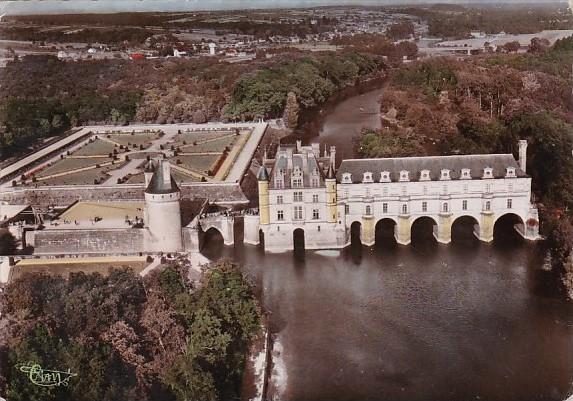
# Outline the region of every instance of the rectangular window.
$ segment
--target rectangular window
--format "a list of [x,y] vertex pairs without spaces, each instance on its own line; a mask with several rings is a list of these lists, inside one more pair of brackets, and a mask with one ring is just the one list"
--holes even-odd
[[275,182],[275,187],[278,189],[282,189],[284,188],[283,181],[282,179],[276,179]]
[[427,202],[422,202],[422,212],[427,212]]
[[365,209],[365,214],[367,215],[371,215],[371,206],[369,205],[367,205]]
[[320,218],[319,215],[319,210],[317,209],[313,209],[313,218],[314,220],[318,220]]
[[284,221],[284,211],[282,210],[278,210],[277,213],[277,220],[280,221]]
[[318,203],[319,201],[319,196],[318,194],[314,194],[313,197],[313,203]]
[[507,208],[510,209],[512,208],[512,199],[507,199]]
[[293,201],[296,202],[302,202],[303,200],[303,193],[301,192],[294,192],[293,195]]
[[486,211],[490,211],[491,209],[491,202],[489,201],[488,200],[485,204],[485,209]]
[[318,187],[319,185],[319,179],[317,178],[313,178],[311,183],[312,187]]
[[402,207],[402,214],[407,214],[408,212],[408,208],[407,204],[403,204]]
[[388,213],[388,203],[383,203],[382,208],[383,209],[383,213]]
[[442,211],[445,213],[447,213],[449,209],[448,203],[443,203]]
[[349,214],[350,212],[350,206],[347,204],[345,204],[345,214]]
[[282,195],[278,195],[277,198],[277,204],[283,204],[283,197]]
[[293,220],[302,220],[303,218],[303,211],[302,206],[295,206],[293,210]]
[[462,203],[462,210],[465,210],[463,211],[467,210],[468,205],[468,201],[467,200],[463,200]]
[[491,184],[486,184],[485,187],[485,191],[486,193],[490,193],[491,191]]
[[293,187],[298,188],[298,187],[302,187],[302,178],[294,178],[292,182],[293,182]]

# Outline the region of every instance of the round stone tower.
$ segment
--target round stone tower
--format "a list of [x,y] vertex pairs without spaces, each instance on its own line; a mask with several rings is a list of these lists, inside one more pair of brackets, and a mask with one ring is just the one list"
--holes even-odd
[[330,223],[335,223],[337,218],[337,198],[336,177],[333,165],[335,163],[331,161],[325,180],[327,197],[327,221]]
[[259,213],[260,217],[259,224],[262,225],[267,225],[270,223],[269,204],[269,176],[266,169],[263,165],[259,170],[258,179],[259,208]]
[[160,160],[145,190],[146,227],[145,250],[152,252],[175,252],[183,250],[180,202],[180,190],[171,175],[169,162]]

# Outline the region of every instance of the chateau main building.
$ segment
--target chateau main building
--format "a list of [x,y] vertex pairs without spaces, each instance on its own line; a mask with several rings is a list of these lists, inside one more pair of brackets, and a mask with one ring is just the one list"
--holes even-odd
[[350,244],[353,232],[358,232],[360,241],[365,245],[374,245],[376,225],[383,222],[394,224],[394,237],[399,244],[410,244],[412,225],[421,217],[433,220],[433,234],[438,242],[446,244],[450,242],[453,222],[462,217],[474,220],[474,233],[481,241],[492,242],[495,222],[503,216],[512,215],[516,220],[515,228],[526,239],[534,240],[538,238],[538,211],[531,202],[531,179],[526,173],[527,141],[519,141],[519,161],[510,154],[500,154],[343,160],[335,174],[335,150],[332,146],[321,158],[318,145],[280,147],[274,160],[266,160],[259,172],[259,218],[245,219],[245,242],[255,244],[264,241],[265,249],[272,251],[293,250],[296,242],[303,242],[305,249],[341,248]]

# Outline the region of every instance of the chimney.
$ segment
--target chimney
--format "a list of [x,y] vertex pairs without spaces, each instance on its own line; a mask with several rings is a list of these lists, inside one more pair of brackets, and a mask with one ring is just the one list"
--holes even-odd
[[292,170],[293,168],[293,149],[291,148],[287,148],[286,157],[287,155],[287,168],[288,170]]
[[518,160],[519,166],[523,172],[526,172],[527,152],[527,147],[528,145],[527,140],[519,140],[519,158]]
[[300,152],[301,150],[302,145],[302,141],[300,140],[296,140],[296,148],[297,152]]
[[320,144],[318,143],[312,143],[311,148],[312,148],[312,152],[315,157],[318,158],[320,157]]
[[309,172],[308,169],[308,153],[306,152],[302,152],[301,157],[302,155],[302,169],[305,174]]
[[335,146],[330,146],[330,163],[334,166],[336,166],[336,150]]

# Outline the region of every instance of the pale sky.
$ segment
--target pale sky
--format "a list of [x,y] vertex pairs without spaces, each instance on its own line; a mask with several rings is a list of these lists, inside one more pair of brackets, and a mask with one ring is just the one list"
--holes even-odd
[[510,3],[541,3],[556,2],[551,0],[468,0],[464,1],[442,0],[300,0],[96,0],[14,0],[0,1],[0,13],[15,14],[41,14],[48,13],[52,14],[75,13],[120,12],[153,11],[187,11],[210,10],[234,10],[258,8],[273,8],[306,7],[333,5],[374,5],[428,3],[450,3],[473,4],[486,2],[499,4]]

